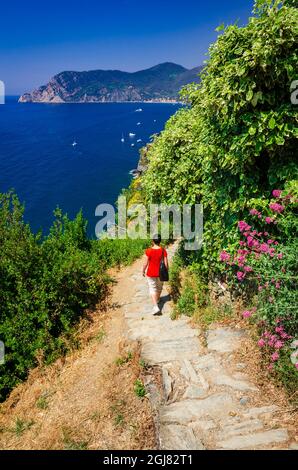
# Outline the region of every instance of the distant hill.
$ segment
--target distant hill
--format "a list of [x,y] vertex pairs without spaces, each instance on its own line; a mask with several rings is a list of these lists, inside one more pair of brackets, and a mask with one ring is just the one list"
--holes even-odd
[[174,63],[166,62],[150,68],[132,73],[115,70],[98,70],[82,72],[68,71],[62,72],[52,78],[48,84],[40,87],[30,93],[25,93],[20,97],[19,102],[29,102],[62,103],[73,102],[77,103],[98,102],[151,101],[157,102],[177,99],[180,88],[187,83],[200,81],[198,75],[203,67],[197,67],[189,70],[180,65]]

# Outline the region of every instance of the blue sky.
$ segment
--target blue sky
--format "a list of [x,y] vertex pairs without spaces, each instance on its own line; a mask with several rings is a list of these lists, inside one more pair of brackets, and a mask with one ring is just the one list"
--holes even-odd
[[0,80],[5,81],[7,94],[19,94],[45,83],[55,74],[65,70],[116,69],[130,71],[140,70],[167,61],[175,62],[189,68],[203,63],[209,44],[216,39],[217,34],[214,30],[220,23],[230,24],[238,20],[240,24],[245,24],[251,12],[253,0],[179,0],[112,0],[108,1],[94,0],[77,1],[53,0],[46,2],[31,0],[1,2],[0,53]]

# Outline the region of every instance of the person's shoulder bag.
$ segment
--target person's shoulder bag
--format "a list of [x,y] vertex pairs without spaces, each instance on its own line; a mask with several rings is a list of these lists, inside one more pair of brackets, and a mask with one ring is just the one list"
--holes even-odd
[[162,256],[160,264],[159,277],[160,281],[168,281],[169,279],[169,275],[168,270],[165,265],[164,258],[164,250],[162,247]]

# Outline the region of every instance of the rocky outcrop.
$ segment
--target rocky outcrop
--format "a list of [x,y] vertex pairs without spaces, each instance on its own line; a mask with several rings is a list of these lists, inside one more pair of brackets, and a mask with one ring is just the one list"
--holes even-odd
[[179,65],[172,63],[164,63],[148,69],[132,73],[124,72],[116,70],[99,70],[84,72],[67,71],[54,76],[47,85],[42,86],[30,93],[25,93],[19,98],[19,102],[24,103],[31,102],[54,103],[73,103],[116,102],[130,102],[147,101],[151,102],[168,101],[176,101],[180,88],[185,84],[199,80],[198,75],[202,67],[199,67],[189,70]]

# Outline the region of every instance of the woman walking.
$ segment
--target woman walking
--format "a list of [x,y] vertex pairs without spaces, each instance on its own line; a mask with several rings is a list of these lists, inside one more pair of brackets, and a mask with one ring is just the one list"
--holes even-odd
[[167,253],[165,249],[160,246],[161,241],[161,237],[157,235],[152,238],[152,247],[147,249],[145,252],[146,258],[143,267],[143,276],[147,275],[147,279],[149,287],[149,292],[151,296],[153,304],[153,309],[152,314],[156,315],[160,314],[160,309],[158,305],[163,286],[163,282],[159,279],[160,271],[160,265],[163,258],[165,266],[168,271],[168,264]]

